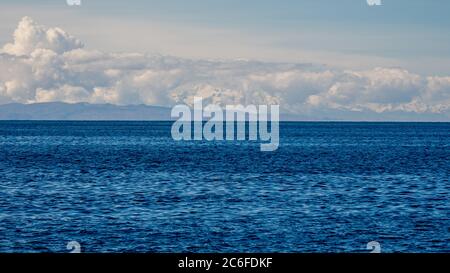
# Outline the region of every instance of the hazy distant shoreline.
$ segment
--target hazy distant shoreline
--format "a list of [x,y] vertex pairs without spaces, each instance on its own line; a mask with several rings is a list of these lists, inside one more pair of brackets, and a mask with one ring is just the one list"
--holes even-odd
[[[175,119],[170,117],[171,108],[167,107],[143,105],[130,105],[124,106],[109,104],[69,103],[56,102],[28,104],[13,103],[0,105],[0,120],[30,120],[35,121],[39,120],[60,121],[169,121]],[[415,114],[411,113],[403,115],[398,112],[388,112],[384,113],[368,112],[361,112],[357,117],[350,115],[345,111],[336,110],[326,115],[319,116],[314,114],[308,115],[300,115],[281,113],[280,116],[281,121],[309,121],[314,122],[321,121],[362,122],[450,122],[450,117],[443,117],[442,115],[424,114]]]

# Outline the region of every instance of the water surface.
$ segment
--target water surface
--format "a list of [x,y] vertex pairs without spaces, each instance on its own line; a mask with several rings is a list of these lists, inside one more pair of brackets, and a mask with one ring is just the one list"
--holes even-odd
[[450,123],[282,123],[280,129],[280,148],[275,152],[260,152],[260,142],[174,142],[170,134],[171,122],[52,122],[2,121],[0,125],[0,252],[67,252],[66,245],[71,240],[79,241],[84,252],[366,252],[366,243],[374,240],[381,243],[383,252],[450,252]]

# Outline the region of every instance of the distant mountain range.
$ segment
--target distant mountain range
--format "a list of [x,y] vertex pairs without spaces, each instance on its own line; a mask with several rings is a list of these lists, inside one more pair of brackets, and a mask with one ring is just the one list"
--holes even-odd
[[48,103],[24,104],[13,103],[11,104],[0,105],[0,120],[170,120],[170,115],[171,109],[163,107],[140,105],[124,106],[120,106],[109,104],[95,104],[81,103],[71,104],[59,102],[52,102]]
[[[72,104],[60,102],[51,102],[47,103],[25,104],[15,103],[0,105],[0,120],[115,120],[119,121],[124,120],[154,121],[169,120],[176,120],[170,117],[171,112],[171,108],[155,106],[141,105],[137,105],[121,106],[109,104],[100,104],[78,103]],[[296,120],[301,118],[297,116],[284,115],[280,117],[285,120]]]
[[[171,108],[165,107],[142,105],[137,105],[121,106],[109,104],[100,104],[78,103],[72,104],[60,102],[51,102],[47,103],[25,104],[15,103],[0,105],[0,120],[115,120],[119,121],[124,120],[152,121],[169,120],[175,120],[170,117]],[[358,112],[356,116],[354,112],[339,110],[331,110],[319,115],[312,113],[308,115],[294,115],[283,113],[280,114],[280,120],[285,121],[446,121],[450,121],[450,114],[417,113],[393,112],[378,113],[369,111]]]

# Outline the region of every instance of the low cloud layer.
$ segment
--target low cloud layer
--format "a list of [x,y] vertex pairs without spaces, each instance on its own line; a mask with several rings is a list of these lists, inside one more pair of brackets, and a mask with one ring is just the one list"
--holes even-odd
[[337,111],[342,111],[354,116],[369,112],[375,114],[398,113],[414,115],[436,115],[449,120],[450,104],[450,77],[433,76],[425,77],[400,68],[381,67],[363,71],[350,71],[313,64],[292,64],[268,63],[240,60],[227,61],[209,60],[190,60],[173,57],[126,53],[115,54],[85,49],[83,43],[59,28],[48,28],[38,24],[28,17],[23,17],[14,33],[13,41],[3,46],[0,55],[0,104],[15,102],[28,103],[59,101],[73,103],[80,102],[116,104],[120,105],[139,104],[170,106],[179,103],[192,103],[193,96],[202,96],[205,101],[220,104],[279,104],[283,112],[299,115],[319,116],[332,115]]

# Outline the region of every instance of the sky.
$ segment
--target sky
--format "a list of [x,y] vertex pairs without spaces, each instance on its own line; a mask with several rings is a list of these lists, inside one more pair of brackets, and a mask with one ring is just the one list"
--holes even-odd
[[450,102],[450,0],[382,0],[381,6],[369,6],[365,0],[285,0],[281,1],[271,0],[198,0],[132,1],[82,0],[81,6],[68,6],[65,0],[1,0],[0,6],[0,103],[20,102],[25,103],[53,101],[129,104],[151,104],[166,106],[188,101],[193,95],[203,95],[218,103],[280,103],[280,107],[290,113],[314,115],[331,114],[337,110],[356,114],[362,111],[441,115],[443,119],[447,119]]

